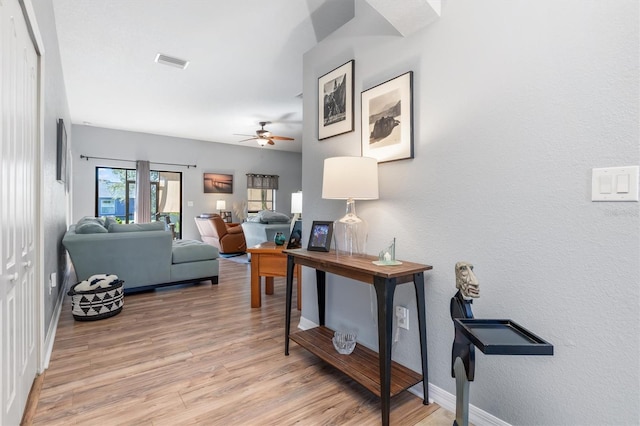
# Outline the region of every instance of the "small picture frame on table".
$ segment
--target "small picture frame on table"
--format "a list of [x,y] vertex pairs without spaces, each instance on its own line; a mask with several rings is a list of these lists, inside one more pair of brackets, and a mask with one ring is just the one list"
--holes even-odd
[[330,252],[331,241],[333,234],[333,222],[329,221],[313,221],[307,250],[312,251]]
[[297,220],[292,223],[289,242],[288,243],[287,248],[292,249],[302,248],[302,220]]

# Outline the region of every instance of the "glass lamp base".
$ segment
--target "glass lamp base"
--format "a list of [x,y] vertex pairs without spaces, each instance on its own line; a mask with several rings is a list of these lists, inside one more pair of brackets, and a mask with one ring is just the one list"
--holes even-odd
[[334,222],[334,235],[335,249],[338,255],[359,256],[366,254],[366,242],[368,234],[368,223],[354,214],[346,214],[343,218],[339,219]]

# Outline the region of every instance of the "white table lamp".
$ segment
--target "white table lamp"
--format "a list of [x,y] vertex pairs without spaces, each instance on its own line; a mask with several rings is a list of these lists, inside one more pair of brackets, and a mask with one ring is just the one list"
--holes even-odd
[[216,205],[216,209],[220,211],[220,215],[222,216],[222,211],[226,209],[226,201],[224,200],[217,200]]
[[366,254],[366,243],[368,232],[368,225],[363,219],[357,216],[355,208],[355,200],[369,200],[378,199],[378,165],[376,159],[367,157],[334,157],[325,159],[324,164],[322,198],[327,199],[342,199],[347,200],[346,209],[346,215],[334,222],[334,232],[335,248],[338,253],[350,255],[361,255]]

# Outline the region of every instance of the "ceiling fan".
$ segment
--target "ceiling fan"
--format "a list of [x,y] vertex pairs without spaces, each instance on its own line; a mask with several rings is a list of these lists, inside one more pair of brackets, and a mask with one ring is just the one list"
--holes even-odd
[[256,140],[260,146],[271,145],[275,145],[274,140],[290,141],[295,139],[289,137],[273,135],[270,131],[264,129],[264,126],[272,122],[266,121],[259,122],[261,129],[256,130],[256,135],[254,136],[250,135],[238,134],[235,135],[242,136],[253,136],[249,138],[238,142],[243,142],[252,140]]

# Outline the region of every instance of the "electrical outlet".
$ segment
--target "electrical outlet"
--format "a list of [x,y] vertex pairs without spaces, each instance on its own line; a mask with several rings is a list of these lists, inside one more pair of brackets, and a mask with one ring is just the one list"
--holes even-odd
[[409,311],[406,307],[400,306],[396,306],[395,311],[398,322],[398,327],[408,330],[409,330]]
[[50,295],[52,293],[52,289],[57,286],[57,272],[52,272],[50,275],[50,281],[49,291]]

